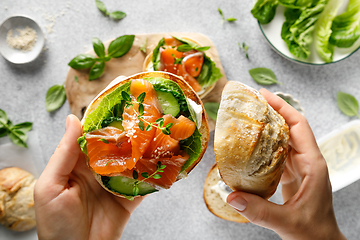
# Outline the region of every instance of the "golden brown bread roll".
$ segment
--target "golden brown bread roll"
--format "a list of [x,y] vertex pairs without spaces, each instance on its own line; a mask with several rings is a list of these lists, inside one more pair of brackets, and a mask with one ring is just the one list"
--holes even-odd
[[262,95],[257,91],[239,82],[229,81],[223,91],[222,97],[218,114],[215,132],[214,148],[216,159],[220,174],[226,184],[232,189],[256,194],[264,198],[268,198],[275,192],[281,176],[287,156],[288,150],[289,129],[283,118],[270,106]]
[[207,176],[204,186],[204,200],[206,205],[210,212],[219,217],[225,220],[242,223],[246,223],[249,222],[247,219],[237,212],[234,208],[227,204],[224,200],[219,194],[227,194],[225,193],[219,193],[220,189],[218,190],[219,187],[217,182],[222,181],[218,173],[218,169],[215,163],[210,170]]
[[0,223],[6,227],[12,230],[17,231],[26,231],[36,226],[34,203],[33,193],[36,180],[33,175],[26,171],[16,167],[11,167],[0,170]]

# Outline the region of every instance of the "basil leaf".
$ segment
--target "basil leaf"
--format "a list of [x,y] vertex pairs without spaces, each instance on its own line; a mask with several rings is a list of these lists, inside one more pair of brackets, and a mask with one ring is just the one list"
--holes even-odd
[[89,81],[95,80],[96,79],[100,77],[104,71],[105,67],[105,62],[96,62],[92,67],[90,70],[89,75]]
[[124,35],[117,38],[110,43],[108,50],[108,55],[114,58],[118,58],[126,54],[131,48],[132,47],[135,36],[136,35]]
[[359,110],[359,106],[357,101],[355,97],[349,94],[342,92],[338,92],[337,95],[337,101],[339,109],[346,115],[349,116],[359,116],[358,112]]
[[0,127],[0,137],[3,137],[7,135],[8,133],[8,129],[4,127]]
[[186,44],[181,44],[183,45],[178,46],[176,50],[180,52],[187,52],[192,50],[193,49],[190,45]]
[[200,51],[202,52],[207,50],[210,49],[210,46],[205,46],[203,47],[199,47],[195,48],[195,50]]
[[46,98],[46,110],[49,112],[51,112],[58,109],[59,108],[63,105],[66,99],[66,95],[64,86],[62,85],[54,85],[47,91]]
[[27,135],[23,132],[19,130],[13,130],[8,133],[9,138],[11,139],[13,143],[21,147],[25,147],[26,148],[28,147],[26,143],[27,137]]
[[95,52],[99,58],[103,58],[105,55],[105,48],[103,44],[99,38],[94,37],[93,39],[92,37],[92,40],[93,48]]
[[125,16],[126,18],[126,13],[125,13],[121,11],[115,11],[110,13],[110,17],[115,20],[120,20],[124,18]]
[[30,122],[24,122],[13,126],[12,129],[12,130],[14,129],[15,130],[19,130],[23,132],[27,132],[31,130],[32,128],[32,123]]
[[217,117],[218,110],[220,105],[218,102],[206,102],[205,104],[204,102],[204,107],[209,117],[215,121],[216,121]]
[[109,16],[109,14],[104,3],[102,1],[98,0],[96,0],[96,5],[97,7],[103,14],[107,16],[108,14]]
[[78,55],[69,62],[68,64],[71,68],[76,69],[86,69],[91,67],[96,62],[96,58],[93,56],[89,54],[82,54]]
[[254,81],[261,85],[269,85],[278,83],[278,82],[275,75],[272,70],[271,70],[267,68],[256,68],[249,70],[249,72]]
[[1,109],[0,110],[0,122],[4,124],[7,124],[8,120],[7,114]]

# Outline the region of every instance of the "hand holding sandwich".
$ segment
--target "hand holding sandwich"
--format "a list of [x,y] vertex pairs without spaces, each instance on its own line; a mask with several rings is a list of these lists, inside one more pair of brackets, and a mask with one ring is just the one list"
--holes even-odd
[[80,137],[82,132],[80,122],[74,115],[69,115],[66,122],[66,131],[64,136],[51,159],[39,179],[35,187],[35,205],[38,237],[41,239],[119,239],[131,214],[142,201],[142,197],[137,198],[133,201],[117,197],[107,192],[98,184],[86,165],[86,162],[77,142],[77,138]]
[[290,129],[290,145],[291,149],[289,153],[281,180],[284,205],[278,205],[262,198],[256,195],[238,191],[233,193],[228,196],[227,201],[231,205],[250,221],[260,226],[271,229],[277,233],[283,239],[346,239],[340,231],[336,221],[332,203],[332,191],[326,163],[318,147],[314,136],[306,118],[280,98],[264,89],[259,91],[274,109],[283,116]]

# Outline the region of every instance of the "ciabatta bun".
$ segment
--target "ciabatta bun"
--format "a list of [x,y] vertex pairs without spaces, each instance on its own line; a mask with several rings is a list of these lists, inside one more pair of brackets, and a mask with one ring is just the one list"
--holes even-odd
[[233,190],[243,191],[259,195],[264,198],[268,198],[275,192],[283,171],[288,152],[289,129],[282,116],[275,111],[258,91],[239,82],[229,81],[223,91],[222,97],[216,123],[215,134],[214,147],[216,159],[220,174],[225,183]]
[[204,186],[204,192],[203,194],[205,203],[209,211],[215,215],[225,220],[242,223],[250,222],[240,214],[232,207],[226,203],[220,195],[215,189],[219,181],[222,181],[218,173],[218,169],[215,163],[210,170],[206,178]]

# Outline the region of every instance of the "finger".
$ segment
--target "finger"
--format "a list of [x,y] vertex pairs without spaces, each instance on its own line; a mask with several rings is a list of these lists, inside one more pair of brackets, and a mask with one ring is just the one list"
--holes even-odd
[[276,204],[262,198],[256,195],[243,192],[232,192],[227,198],[227,202],[237,211],[251,222],[257,225],[274,230],[276,230],[277,226],[281,226],[284,227],[286,223],[287,211],[284,211],[285,207]]
[[261,89],[260,92],[268,102],[270,106],[281,115],[282,115],[286,122],[289,126],[290,130],[290,145],[294,148],[296,152],[300,153],[300,154],[308,152],[312,153],[312,151],[318,151],[318,149],[316,141],[312,131],[305,117],[279,97],[265,89]]
[[65,180],[67,182],[68,177],[74,168],[79,158],[80,148],[76,140],[81,136],[82,131],[80,122],[75,115],[68,115],[66,122],[66,130],[64,135],[57,148],[48,163],[45,169],[43,174],[47,175],[49,180],[52,179],[59,182],[56,183],[64,184]]

